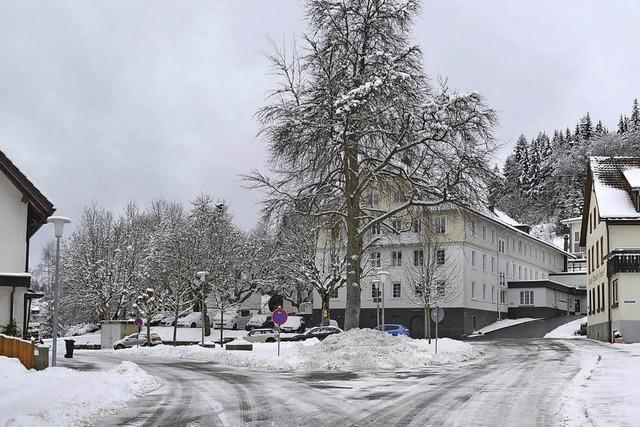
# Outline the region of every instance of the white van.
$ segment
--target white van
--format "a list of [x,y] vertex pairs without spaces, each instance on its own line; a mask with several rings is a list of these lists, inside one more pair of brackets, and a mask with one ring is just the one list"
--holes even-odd
[[[222,328],[227,329],[233,329],[233,330],[245,328],[249,320],[252,316],[257,310],[241,309],[230,309],[225,311],[223,316],[219,313],[216,314],[213,321],[214,328],[218,329]],[[221,326],[221,324],[221,317],[223,322]]]

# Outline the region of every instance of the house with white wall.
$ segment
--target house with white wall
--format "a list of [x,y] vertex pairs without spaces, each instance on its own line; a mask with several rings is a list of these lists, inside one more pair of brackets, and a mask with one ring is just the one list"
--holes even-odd
[[29,291],[30,282],[29,265],[29,240],[55,211],[52,204],[14,164],[0,150],[0,332],[13,320],[16,324],[18,331],[26,334],[30,301],[33,296]]
[[640,158],[622,157],[590,157],[588,167],[584,198],[584,206],[581,225],[581,245],[586,247],[587,255],[588,337],[610,342],[616,331],[621,334],[625,342],[640,342]]
[[[494,208],[471,208],[453,204],[438,208],[427,220],[439,235],[437,245],[438,262],[443,263],[442,286],[450,296],[442,304],[446,315],[438,330],[444,336],[461,336],[482,328],[499,318],[515,317],[521,314],[537,317],[547,317],[575,312],[575,299],[564,297],[581,293],[584,301],[584,289],[576,292],[573,285],[560,282],[564,276],[551,277],[566,272],[568,258],[574,258],[571,254],[530,234],[529,227],[518,222]],[[377,323],[378,297],[384,300],[386,323],[402,323],[410,329],[413,336],[424,337],[424,317],[422,305],[412,296],[415,283],[409,272],[421,262],[420,253],[424,247],[416,227],[402,225],[411,218],[392,218],[391,227],[380,226],[371,231],[376,240],[367,242],[368,252],[363,258],[363,269],[366,273],[362,280],[360,327],[374,327]],[[346,300],[346,289],[340,288],[330,301],[330,317],[343,325]],[[320,323],[321,309],[320,299],[316,293],[313,299],[313,316],[315,322]],[[384,296],[378,296],[379,271],[389,272],[380,285],[384,288]],[[373,200],[384,198],[380,195]],[[513,289],[511,283],[518,284]]]

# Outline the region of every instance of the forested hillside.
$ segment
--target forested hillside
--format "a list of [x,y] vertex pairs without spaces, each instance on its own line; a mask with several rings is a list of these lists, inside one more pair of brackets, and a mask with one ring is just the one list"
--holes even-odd
[[581,215],[587,160],[589,156],[640,156],[640,109],[637,99],[633,101],[630,115],[622,114],[614,131],[607,129],[600,120],[595,121],[588,112],[572,128],[558,129],[548,133],[543,131],[529,140],[524,134],[518,138],[514,150],[506,160],[502,173],[496,169],[496,178],[490,185],[490,202],[521,222],[530,224],[556,222],[562,219]]

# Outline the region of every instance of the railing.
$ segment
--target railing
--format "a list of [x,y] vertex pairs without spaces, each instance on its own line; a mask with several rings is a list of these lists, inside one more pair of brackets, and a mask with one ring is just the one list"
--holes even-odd
[[28,369],[34,368],[34,344],[30,341],[28,341],[17,338],[4,335],[0,335],[0,355],[8,357],[18,358],[24,366]]
[[640,253],[636,252],[622,252],[620,253],[614,253],[610,255],[608,259],[607,270],[608,276],[610,277],[615,274],[620,273],[636,273],[640,272]]

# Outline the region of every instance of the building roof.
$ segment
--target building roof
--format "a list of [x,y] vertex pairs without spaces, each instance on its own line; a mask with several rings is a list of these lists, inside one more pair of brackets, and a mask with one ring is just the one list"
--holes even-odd
[[571,258],[575,258],[575,255],[565,251],[552,243],[537,237],[517,227],[526,227],[503,212],[491,207],[474,207],[472,208],[458,204],[458,206],[483,217],[489,220],[505,227],[523,236],[545,245]]
[[8,158],[0,149],[0,170],[21,193],[23,196],[23,202],[28,203],[27,234],[28,239],[45,223],[47,218],[55,212],[54,206],[35,186]]
[[567,293],[577,295],[582,295],[586,294],[586,288],[577,288],[558,282],[551,280],[543,279],[541,280],[537,280],[521,281],[523,280],[508,281],[507,284],[508,288],[512,289],[533,288],[546,288],[556,290]]
[[634,208],[633,189],[640,189],[640,157],[606,157],[594,156],[589,158],[587,177],[585,185],[584,202],[582,221],[581,245],[586,244],[586,232],[588,225],[589,211],[590,207],[586,204],[593,188],[600,218],[616,220],[640,220],[640,213]]
[[29,288],[31,279],[31,275],[28,273],[6,273],[0,272],[0,286],[15,287],[22,287]]
[[560,220],[560,223],[565,224],[569,224],[579,222],[583,221],[582,220],[582,216],[578,216],[580,217],[567,218],[567,219]]

